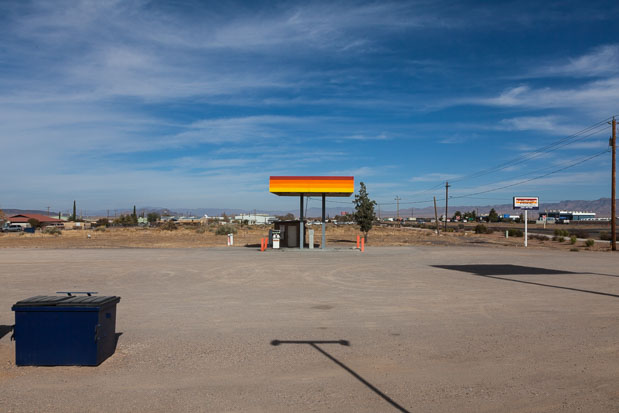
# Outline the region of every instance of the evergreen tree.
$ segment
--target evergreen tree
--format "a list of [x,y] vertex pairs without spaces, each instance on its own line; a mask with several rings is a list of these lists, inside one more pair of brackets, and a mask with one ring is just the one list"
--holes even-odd
[[365,242],[367,242],[368,237],[368,233],[371,229],[376,218],[374,209],[376,202],[370,199],[365,184],[360,181],[360,189],[353,202],[355,206],[355,212],[353,216],[355,221],[360,227],[361,230],[364,234]]
[[134,204],[133,209],[133,213],[131,215],[131,220],[134,225],[137,225],[138,223],[138,219],[136,211],[136,207]]
[[73,208],[73,212],[69,220],[72,221],[76,221],[77,217],[76,216],[76,202],[74,199]]
[[489,212],[488,219],[489,222],[497,222],[499,221],[499,217],[497,213],[493,207]]

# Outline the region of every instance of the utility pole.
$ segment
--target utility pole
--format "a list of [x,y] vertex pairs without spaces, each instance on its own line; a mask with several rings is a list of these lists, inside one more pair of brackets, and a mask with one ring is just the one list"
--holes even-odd
[[402,199],[398,196],[397,196],[393,199],[396,200],[397,208],[397,220],[399,223],[399,201]]
[[436,231],[437,235],[439,235],[439,225],[437,209],[436,201],[436,197],[434,197],[434,209],[435,213]]
[[448,203],[448,189],[450,186],[446,180],[445,187],[446,194],[445,197],[445,216],[444,229],[445,233],[447,231]]
[[616,185],[616,121],[613,115],[612,124],[612,136],[611,140],[612,152],[612,173],[611,196],[611,245],[612,251],[616,251]]

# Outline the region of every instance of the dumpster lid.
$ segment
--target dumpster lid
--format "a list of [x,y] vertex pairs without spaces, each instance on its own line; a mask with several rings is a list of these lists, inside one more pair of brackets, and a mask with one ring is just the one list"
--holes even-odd
[[17,302],[14,307],[50,306],[63,306],[98,307],[110,303],[116,303],[120,301],[120,297],[114,296],[35,296]]

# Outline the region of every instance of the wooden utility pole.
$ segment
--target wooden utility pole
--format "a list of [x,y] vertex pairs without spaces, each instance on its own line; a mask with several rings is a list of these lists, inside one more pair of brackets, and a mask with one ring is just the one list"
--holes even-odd
[[612,124],[612,136],[611,140],[612,152],[612,173],[611,196],[611,247],[613,251],[616,251],[616,186],[616,122],[615,117],[613,117]]
[[437,209],[436,201],[436,197],[434,197],[434,207],[435,213],[436,231],[437,235],[439,235],[439,225]]
[[399,217],[400,219],[399,212],[399,201],[402,199],[398,196],[397,196],[393,199],[396,200],[397,208],[397,218],[396,216],[398,223],[399,221]]
[[447,181],[446,180],[445,187],[446,194],[445,197],[445,213],[444,230],[446,233],[447,229],[448,209],[448,188],[451,186],[449,186]]

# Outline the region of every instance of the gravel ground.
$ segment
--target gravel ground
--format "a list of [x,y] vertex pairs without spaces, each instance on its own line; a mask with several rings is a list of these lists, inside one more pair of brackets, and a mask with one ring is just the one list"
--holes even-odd
[[[169,249],[0,249],[0,279],[4,288],[0,298],[0,327],[14,324],[11,305],[22,298],[68,290],[94,290],[103,295],[119,295],[117,331],[121,332],[116,353],[98,367],[15,367],[14,344],[6,334],[0,340],[0,412],[167,412],[171,411],[254,412],[619,412],[619,273],[616,253],[481,248],[472,246],[368,248],[364,254],[353,250],[311,251],[269,251],[264,254],[247,248]],[[292,340],[298,342],[273,345],[273,340]]]

